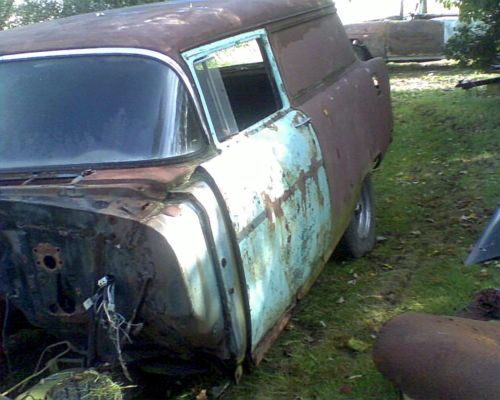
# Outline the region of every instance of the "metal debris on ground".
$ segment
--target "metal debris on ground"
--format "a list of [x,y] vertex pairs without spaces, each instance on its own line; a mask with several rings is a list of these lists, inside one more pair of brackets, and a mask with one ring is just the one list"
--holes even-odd
[[500,371],[500,324],[496,321],[483,321],[454,317],[408,313],[396,317],[386,323],[380,332],[374,347],[373,356],[376,366],[383,375],[408,396],[413,399],[440,400],[438,399],[468,400],[472,399],[481,400],[498,398],[500,391],[500,382],[498,378]]
[[459,81],[459,83],[454,87],[459,88],[461,88],[465,90],[467,90],[471,89],[475,87],[483,86],[491,84],[495,84],[500,83],[500,77],[495,77],[495,78],[473,81],[465,79]]

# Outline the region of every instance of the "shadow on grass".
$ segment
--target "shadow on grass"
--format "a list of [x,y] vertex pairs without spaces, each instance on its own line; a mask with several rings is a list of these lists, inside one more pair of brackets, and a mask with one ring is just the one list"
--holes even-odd
[[473,71],[473,70],[460,67],[456,62],[447,60],[443,60],[443,61],[425,62],[422,63],[412,62],[399,63],[391,62],[387,64],[390,73],[401,73],[405,72],[414,73],[418,72],[439,71],[447,72],[459,70],[464,71],[468,70]]
[[395,400],[399,395],[374,368],[369,351],[355,351],[348,346],[349,339],[354,338],[371,345],[382,324],[393,316],[409,311],[445,314],[453,314],[467,304],[475,292],[495,285],[500,279],[500,264],[463,268],[463,260],[497,204],[500,193],[500,160],[493,154],[499,154],[498,130],[500,115],[492,111],[500,108],[500,98],[484,89],[467,92],[450,89],[460,76],[472,74],[482,76],[479,72],[460,69],[453,65],[433,65],[391,65],[395,122],[394,142],[380,170],[374,177],[378,209],[378,246],[368,257],[358,260],[332,259],[309,295],[297,308],[291,324],[268,354],[263,364],[226,395],[225,399],[322,399]]
[[[361,260],[332,259],[308,296],[298,305],[291,322],[267,355],[260,366],[244,376],[242,383],[229,389],[223,399],[317,399],[396,400],[399,394],[376,370],[372,362],[370,350],[355,350],[348,344],[352,338],[371,346],[381,325],[391,317],[407,311],[453,314],[467,304],[474,292],[496,285],[500,280],[500,264],[468,268],[463,267],[463,260],[500,199],[500,160],[495,155],[500,154],[498,135],[500,98],[484,89],[477,89],[469,93],[458,90],[447,90],[460,76],[479,73],[449,65],[397,65],[391,64],[395,123],[394,142],[381,168],[374,176],[377,204],[378,245],[370,255]],[[194,399],[213,384],[216,378],[209,377],[169,384],[162,378],[143,383],[155,385],[164,398],[170,393],[176,399]],[[136,398],[146,399],[140,392]]]

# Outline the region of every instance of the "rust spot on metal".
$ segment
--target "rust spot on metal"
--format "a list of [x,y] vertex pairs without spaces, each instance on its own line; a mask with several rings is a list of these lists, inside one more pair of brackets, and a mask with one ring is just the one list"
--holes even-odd
[[77,187],[94,185],[100,187],[104,185],[121,185],[124,187],[129,187],[142,192],[147,190],[154,193],[157,192],[159,197],[164,198],[165,190],[171,187],[174,187],[188,180],[196,168],[203,160],[197,160],[191,164],[171,165],[165,166],[132,168],[126,169],[114,169],[100,170],[96,171],[91,175],[85,177],[79,182]]
[[302,201],[305,205],[307,202],[307,187],[306,185],[308,176],[306,174],[302,169],[296,182],[296,186],[297,188],[301,193],[302,199]]
[[264,202],[266,215],[269,221],[273,221],[273,214],[277,219],[281,219],[284,215],[284,212],[282,207],[282,203],[286,201],[290,196],[288,193],[290,191],[286,191],[284,195],[280,198],[274,201],[270,197],[266,192],[263,196],[263,200]]
[[288,324],[292,316],[291,311],[287,311],[276,324],[263,338],[256,349],[253,354],[253,361],[255,365],[259,365],[262,360],[267,352],[278,337]]
[[62,268],[63,264],[61,257],[61,249],[52,245],[48,243],[39,243],[33,250],[36,265],[47,270],[48,271],[53,272]]
[[295,114],[292,120],[292,122],[294,126],[303,125],[304,115],[299,113]]
[[319,168],[323,166],[322,161],[316,160],[311,163],[311,167],[308,172],[301,171],[296,181],[286,190],[280,198],[273,200],[270,197],[268,193],[263,193],[262,197],[264,204],[267,219],[272,222],[273,220],[273,214],[277,219],[281,219],[284,217],[283,204],[289,200],[298,189],[301,193],[302,199],[304,204],[307,204],[307,179],[313,179],[318,189],[318,197],[322,206],[324,203],[324,198],[320,188],[318,173]]
[[181,215],[181,208],[177,205],[169,205],[164,208],[163,213],[171,217],[177,217]]

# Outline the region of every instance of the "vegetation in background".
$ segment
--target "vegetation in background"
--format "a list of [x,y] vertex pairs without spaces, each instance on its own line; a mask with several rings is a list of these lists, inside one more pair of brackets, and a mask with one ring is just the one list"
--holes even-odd
[[85,13],[102,11],[108,9],[130,6],[156,2],[159,0],[25,0],[17,6],[13,5],[13,0],[0,0],[0,30],[3,28],[13,27],[35,23]]
[[464,65],[472,65],[484,68],[489,66],[494,63],[499,61],[500,49],[500,9],[498,0],[441,0],[441,2],[447,6],[457,6],[460,10],[460,19],[463,23],[458,27],[457,32],[449,41],[446,47],[446,53],[447,57],[457,60]]
[[2,30],[6,27],[9,20],[13,14],[14,8],[14,0],[0,0],[0,30]]

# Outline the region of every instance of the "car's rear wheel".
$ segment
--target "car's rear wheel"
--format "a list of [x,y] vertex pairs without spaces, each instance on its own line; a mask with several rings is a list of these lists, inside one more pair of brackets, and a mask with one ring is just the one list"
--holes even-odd
[[375,231],[375,205],[371,177],[369,174],[364,180],[360,195],[348,227],[345,232],[340,244],[340,250],[345,254],[354,258],[360,258],[369,252],[374,248],[376,240]]

